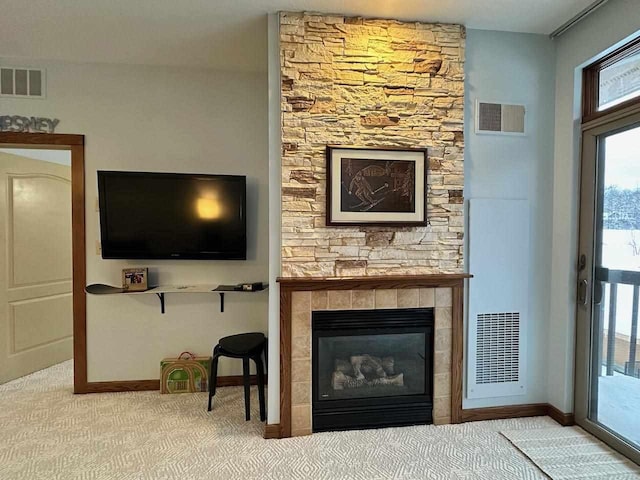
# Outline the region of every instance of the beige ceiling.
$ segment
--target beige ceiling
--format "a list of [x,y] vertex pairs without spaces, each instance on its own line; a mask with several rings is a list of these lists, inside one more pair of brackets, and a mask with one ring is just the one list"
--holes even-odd
[[199,67],[229,70],[266,71],[266,14],[281,11],[315,11],[407,20],[459,23],[471,28],[547,34],[588,6],[594,0],[102,0],[0,0],[0,58],[20,57],[72,61]]

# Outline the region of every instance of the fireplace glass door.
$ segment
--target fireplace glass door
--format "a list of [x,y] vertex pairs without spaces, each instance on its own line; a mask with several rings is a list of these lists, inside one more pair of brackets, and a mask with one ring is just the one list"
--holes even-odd
[[399,396],[426,393],[425,348],[425,333],[400,333],[398,334],[329,336],[319,338],[318,345],[318,401],[345,399]]
[[312,395],[313,431],[339,430],[432,423],[433,359],[433,339],[434,317],[432,308],[386,309],[312,312]]

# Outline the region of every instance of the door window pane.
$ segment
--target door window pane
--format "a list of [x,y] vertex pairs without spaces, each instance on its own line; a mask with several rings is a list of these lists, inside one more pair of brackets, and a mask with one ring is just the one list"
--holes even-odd
[[640,126],[602,137],[600,188],[603,198],[599,199],[603,205],[596,252],[596,277],[599,281],[595,288],[594,323],[597,334],[594,338],[593,353],[597,356],[592,386],[593,392],[590,418],[617,435],[640,446],[640,350],[638,346],[638,314],[640,306]]

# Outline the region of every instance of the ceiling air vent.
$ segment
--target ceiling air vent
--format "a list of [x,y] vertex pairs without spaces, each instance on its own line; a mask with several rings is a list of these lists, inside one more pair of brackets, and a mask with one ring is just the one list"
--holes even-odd
[[520,346],[520,314],[516,312],[490,313],[477,315],[476,368],[476,376],[475,381],[476,385],[489,384],[499,384],[515,382],[519,382]]
[[36,69],[16,67],[3,67],[0,67],[0,96],[7,97],[38,98],[45,98],[45,71],[40,69]]
[[521,105],[502,104],[477,101],[476,108],[476,133],[487,133],[513,135],[525,135],[525,107]]

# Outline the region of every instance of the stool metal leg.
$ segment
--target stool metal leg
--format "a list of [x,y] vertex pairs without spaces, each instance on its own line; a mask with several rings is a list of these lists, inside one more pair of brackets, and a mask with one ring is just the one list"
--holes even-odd
[[250,379],[249,358],[244,356],[243,361],[243,374],[244,386],[245,408],[245,417],[246,421],[250,421]]
[[216,392],[217,380],[217,370],[219,358],[219,345],[214,348],[210,371],[209,386],[208,412],[212,410],[212,399]]
[[258,392],[259,398],[260,416],[260,420],[265,422],[266,418],[265,398],[264,385],[264,366],[262,362],[262,355],[258,355],[254,360],[256,364],[257,374]]
[[268,338],[265,338],[264,349],[264,370],[268,372],[269,368],[268,363],[269,365],[268,352]]

